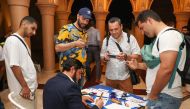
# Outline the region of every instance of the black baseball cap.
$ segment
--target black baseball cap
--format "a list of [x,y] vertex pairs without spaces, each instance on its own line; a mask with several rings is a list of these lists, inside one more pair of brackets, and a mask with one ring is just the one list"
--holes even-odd
[[91,14],[92,16],[92,14],[89,8],[85,7],[83,8],[81,8],[78,13],[78,14],[83,16],[84,17],[88,19],[92,19]]

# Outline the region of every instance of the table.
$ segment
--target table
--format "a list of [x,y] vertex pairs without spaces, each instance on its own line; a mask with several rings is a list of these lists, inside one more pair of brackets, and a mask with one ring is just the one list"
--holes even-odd
[[[104,100],[105,98],[106,103],[105,103],[103,108],[101,109],[119,109],[117,108],[122,109],[143,109],[146,104],[146,100],[143,98],[137,95],[129,93],[124,92],[107,86],[103,85],[96,85],[91,87],[90,87],[82,90],[82,93],[86,92],[86,95],[90,95],[91,96],[95,99],[99,99],[97,98],[101,95],[102,91],[104,93],[103,98]],[[116,97],[121,103],[122,104],[117,104],[112,102],[110,96],[111,92],[112,93],[115,92],[116,96]],[[90,107],[94,105],[94,104],[95,103],[87,102]],[[120,96],[124,94],[123,93],[127,94],[128,95],[123,98],[123,97]],[[129,106],[125,106],[126,103]]]

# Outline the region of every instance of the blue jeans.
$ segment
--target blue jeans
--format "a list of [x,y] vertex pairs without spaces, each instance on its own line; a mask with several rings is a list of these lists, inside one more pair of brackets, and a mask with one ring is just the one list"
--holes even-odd
[[154,100],[148,100],[147,105],[148,109],[179,109],[181,104],[181,100],[183,99],[179,98],[176,98],[164,93],[163,93],[159,94],[159,95],[158,99]]

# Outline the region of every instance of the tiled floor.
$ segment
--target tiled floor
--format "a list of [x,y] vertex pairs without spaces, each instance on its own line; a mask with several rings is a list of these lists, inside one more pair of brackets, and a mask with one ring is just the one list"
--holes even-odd
[[[7,89],[3,91],[0,93],[0,95],[2,100],[5,106],[5,109],[13,109],[10,102],[9,101],[7,97],[9,92],[9,90]],[[40,84],[44,84],[48,79],[55,75],[55,73],[46,74],[40,73],[38,73],[38,81]],[[42,102],[42,95],[43,91],[42,89],[38,89],[37,92],[37,109],[43,109]],[[189,109],[188,106],[189,108],[190,102],[190,98],[189,98],[183,102],[180,109]],[[134,89],[145,89],[145,84],[142,80],[141,83],[137,85],[134,86]],[[101,80],[104,84],[104,78],[105,78],[103,74]],[[139,96],[144,96],[145,98],[145,95],[141,95]]]

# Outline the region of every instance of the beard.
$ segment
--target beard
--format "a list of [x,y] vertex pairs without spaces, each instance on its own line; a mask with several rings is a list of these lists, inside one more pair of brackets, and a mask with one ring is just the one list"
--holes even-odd
[[23,37],[27,37],[27,29],[25,27],[24,30]]
[[78,26],[82,29],[85,29],[86,25],[81,23],[81,21],[79,19],[77,22]]
[[76,70],[73,77],[74,78],[72,78],[75,83],[78,83],[78,81],[76,77]]
[[84,77],[83,80],[81,76],[81,78],[77,80],[76,74],[76,70],[75,73],[75,74],[72,79],[73,79],[74,82],[82,89],[84,82]]

